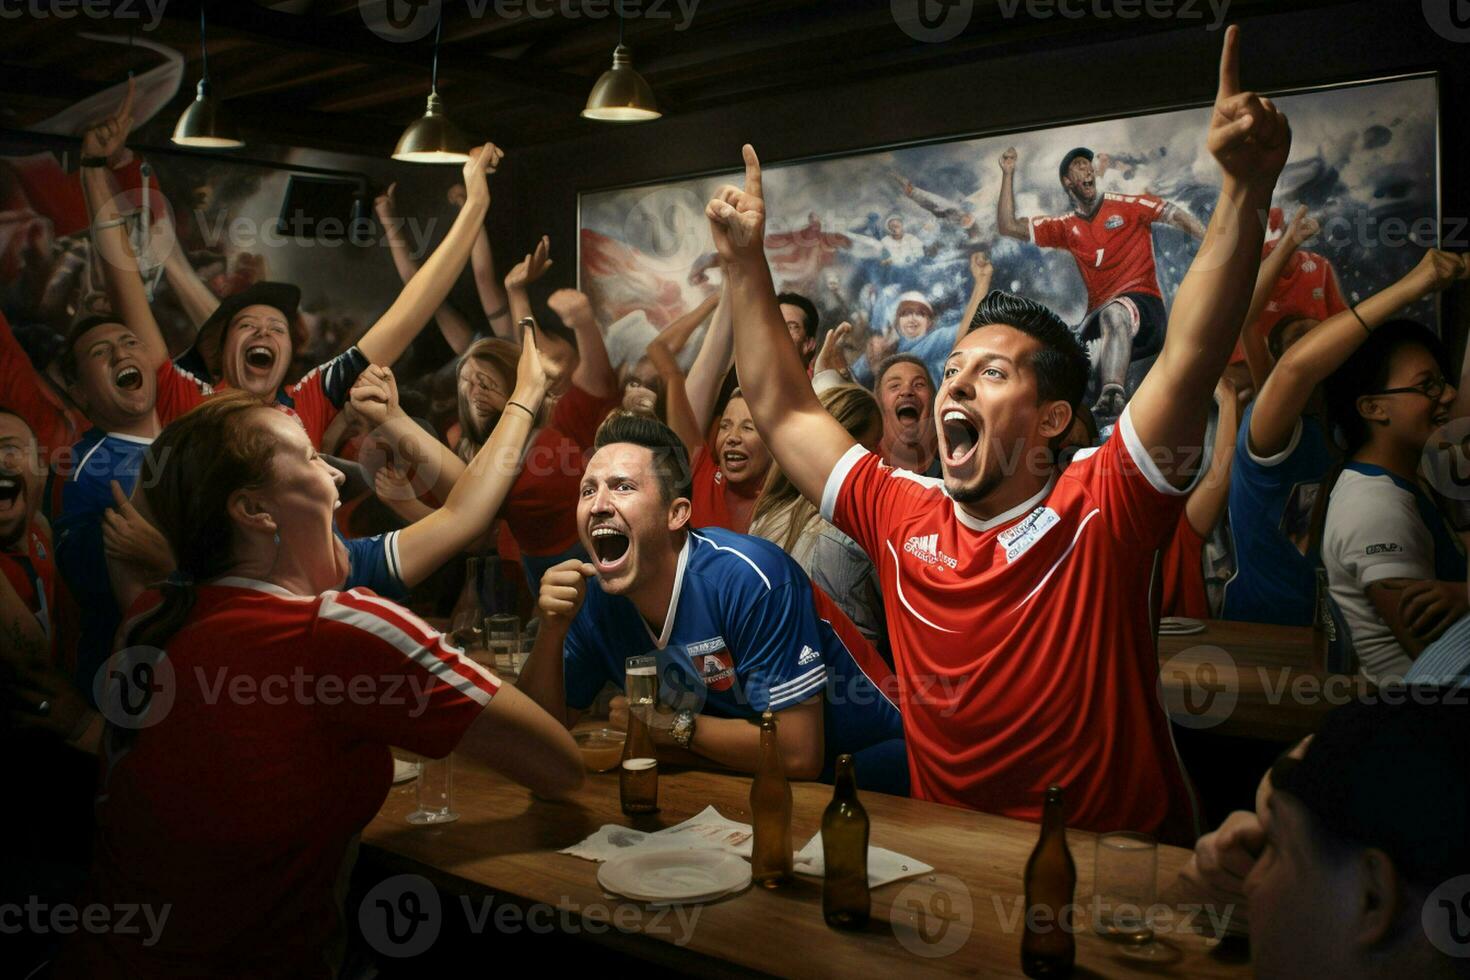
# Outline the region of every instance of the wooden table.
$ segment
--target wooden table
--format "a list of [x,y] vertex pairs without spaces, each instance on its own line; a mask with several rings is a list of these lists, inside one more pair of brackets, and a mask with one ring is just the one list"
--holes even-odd
[[1313,635],[1311,628],[1210,620],[1204,632],[1187,636],[1167,635],[1159,636],[1160,680],[1165,703],[1173,720],[1183,727],[1242,737],[1293,742],[1317,730],[1321,719],[1331,708],[1362,693],[1363,681],[1354,676],[1332,675],[1312,667]]
[[[1039,832],[1034,824],[870,792],[862,797],[872,822],[871,842],[933,865],[936,873],[885,885],[872,894],[872,922],[864,933],[831,930],[822,919],[820,880],[799,876],[792,885],[772,892],[755,886],[736,896],[683,910],[685,918],[606,895],[596,881],[596,863],[557,853],[609,823],[654,830],[681,822],[713,804],[725,817],[748,824],[749,777],[665,769],[660,781],[660,814],[632,819],[620,811],[617,774],[593,774],[572,801],[555,803],[535,799],[523,787],[456,757],[454,796],[459,821],[437,829],[412,827],[403,820],[413,805],[412,783],[396,788],[363,835],[364,856],[390,873],[419,873],[450,895],[484,896],[539,911],[541,919],[648,961],[703,975],[772,974],[803,977],[933,974],[1020,976],[1020,931],[1011,918],[1022,910],[1022,871]],[[1156,958],[1142,961],[1087,931],[1077,933],[1077,976],[1245,977],[1249,970],[1239,951],[1181,929],[1159,936]],[[794,782],[793,842],[798,849],[816,832],[832,789],[818,784]],[[1078,872],[1077,901],[1085,904],[1092,897],[1093,836],[1075,830],[1068,835]],[[1160,888],[1173,880],[1189,852],[1164,846],[1158,851]],[[459,914],[460,900],[445,902],[446,914]],[[494,936],[485,938],[487,952],[494,949]]]

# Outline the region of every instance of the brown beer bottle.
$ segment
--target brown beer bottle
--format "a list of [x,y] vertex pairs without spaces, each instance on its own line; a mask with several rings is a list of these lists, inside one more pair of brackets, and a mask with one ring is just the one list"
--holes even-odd
[[836,761],[833,799],[823,814],[821,829],[824,859],[823,912],[827,924],[835,928],[862,929],[868,923],[870,915],[870,895],[867,870],[867,857],[870,826],[868,816],[857,796],[853,756],[844,753]]
[[1023,973],[1032,978],[1064,977],[1071,973],[1076,955],[1072,921],[1076,871],[1067,843],[1061,787],[1054,785],[1047,790],[1039,840],[1028,860],[1024,875],[1025,905],[1024,929],[1021,953]]
[[779,752],[775,718],[769,710],[762,714],[760,725],[760,760],[751,786],[750,801],[753,822],[752,879],[766,888],[775,888],[789,880],[793,870],[793,853],[791,831],[792,794]]
[[620,763],[620,794],[622,811],[628,815],[658,812],[658,760],[652,737],[644,723],[630,712],[627,735]]

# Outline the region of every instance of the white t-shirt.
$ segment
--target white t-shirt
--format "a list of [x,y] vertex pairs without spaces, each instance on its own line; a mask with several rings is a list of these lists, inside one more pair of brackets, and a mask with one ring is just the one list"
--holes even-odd
[[1327,571],[1330,592],[1347,622],[1362,674],[1375,681],[1402,677],[1412,662],[1367,595],[1368,586],[1387,579],[1431,580],[1435,578],[1435,539],[1420,514],[1414,493],[1386,474],[1369,474],[1345,468],[1331,492],[1323,533],[1322,560]]
[[907,266],[919,261],[924,257],[924,243],[914,235],[906,233],[903,238],[899,239],[891,235],[885,236],[881,242],[887,256],[895,266]]

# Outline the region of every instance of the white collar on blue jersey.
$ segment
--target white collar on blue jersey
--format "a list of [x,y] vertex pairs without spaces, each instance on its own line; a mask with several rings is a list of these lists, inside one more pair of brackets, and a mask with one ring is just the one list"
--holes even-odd
[[682,588],[682,583],[691,547],[692,533],[686,526],[685,541],[678,558],[676,574],[666,615],[661,634],[656,637],[648,626],[647,622],[639,613],[639,619],[658,650],[664,649],[669,641],[675,621]]
[[961,524],[974,531],[984,532],[1010,522],[1027,514],[1044,501],[1052,491],[1058,478],[1054,473],[1045,487],[1034,496],[999,515],[986,520],[976,518],[964,511],[957,501],[951,500],[955,515]]

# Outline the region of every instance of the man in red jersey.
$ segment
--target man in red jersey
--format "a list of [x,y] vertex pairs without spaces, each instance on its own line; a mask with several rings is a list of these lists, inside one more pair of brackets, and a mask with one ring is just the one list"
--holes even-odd
[[[1063,156],[1058,176],[1075,209],[1066,215],[1029,218],[1016,216],[1013,183],[1017,154],[1013,146],[1001,155],[1002,182],[998,206],[998,232],[1046,248],[1064,248],[1072,253],[1087,289],[1089,311],[1082,324],[1082,340],[1101,338],[1095,357],[1101,385],[1093,412],[1109,419],[1116,418],[1147,369],[1147,361],[1162,350],[1167,317],[1157,280],[1151,230],[1153,222],[1163,222],[1202,240],[1206,229],[1185,209],[1149,194],[1098,193],[1091,149],[1077,147]],[[1139,365],[1130,379],[1130,364]]]
[[761,247],[764,216],[759,162],[747,146],[745,188],[722,187],[706,209],[733,308],[738,368],[751,411],[783,471],[824,516],[862,545],[880,569],[916,796],[1037,821],[1048,784],[1066,786],[1070,825],[1092,830],[1127,828],[1184,840],[1191,832],[1187,788],[1156,692],[1158,670],[1148,600],[1154,553],[1172,530],[1197,472],[1213,386],[1224,368],[1250,300],[1263,234],[1258,222],[1290,147],[1290,127],[1269,101],[1238,90],[1236,28],[1226,36],[1208,146],[1223,171],[1221,195],[1199,256],[1181,285],[1163,350],[1106,444],[1059,471],[1053,457],[1070,430],[1086,383],[1087,359],[1069,328],[1045,306],[992,292],[950,355],[934,410],[944,477],[935,481],[885,467],[830,418],[805,381],[801,361],[780,338],[785,331]]

